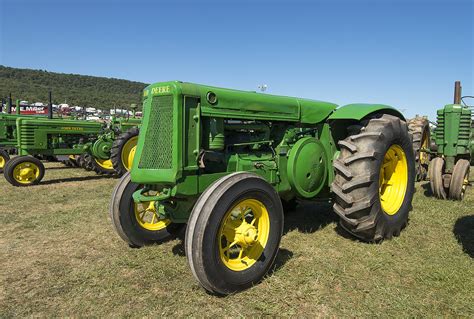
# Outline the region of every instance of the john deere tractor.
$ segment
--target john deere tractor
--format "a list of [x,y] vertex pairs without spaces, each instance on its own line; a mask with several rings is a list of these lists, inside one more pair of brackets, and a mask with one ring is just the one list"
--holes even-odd
[[[414,190],[415,164],[412,142],[404,117],[395,108],[377,104],[354,104],[341,107],[327,102],[233,90],[182,82],[163,82],[148,86],[144,92],[144,117],[131,171],[123,176],[115,188],[111,201],[110,215],[118,235],[132,247],[162,242],[176,235],[186,223],[185,250],[192,274],[206,290],[218,294],[226,294],[243,290],[258,282],[271,268],[277,254],[284,223],[283,206],[296,199],[313,200],[333,200],[335,213],[340,217],[340,225],[351,234],[365,241],[373,242],[398,236],[407,223]],[[317,210],[306,213],[318,214]]]
[[[16,113],[11,115],[11,109],[13,105],[11,97],[10,97],[6,106],[6,113],[0,112],[0,173],[3,173],[4,168],[7,163],[10,159],[10,155],[17,153],[17,144],[16,121],[17,118],[35,118],[44,119],[46,116],[36,115],[24,115],[20,114],[20,100],[16,100]],[[48,118],[52,118],[52,111],[51,106],[48,111]]]
[[112,174],[113,170],[110,160],[105,154],[108,147],[109,151],[111,143],[106,137],[98,139],[104,128],[102,123],[90,121],[28,118],[22,117],[16,119],[16,127],[18,156],[8,161],[4,169],[4,175],[7,181],[15,186],[28,186],[38,184],[42,179],[45,172],[45,168],[41,161],[33,156],[38,155],[51,156],[91,154],[94,165],[102,167],[105,170],[109,170]]
[[431,138],[431,133],[429,119],[425,116],[418,116],[418,114],[415,118],[408,120],[408,125],[409,131],[413,137],[413,145],[415,157],[415,161],[416,181],[423,181],[427,180],[428,176],[428,169],[430,161],[430,151],[429,153]]
[[470,162],[474,165],[474,130],[472,116],[472,110],[469,105],[462,103],[463,99],[461,96],[461,85],[458,80],[455,84],[454,103],[444,106],[444,108],[437,110],[437,126],[435,130],[436,157],[430,162],[429,173],[431,189],[436,198],[443,199],[462,200],[469,183]]

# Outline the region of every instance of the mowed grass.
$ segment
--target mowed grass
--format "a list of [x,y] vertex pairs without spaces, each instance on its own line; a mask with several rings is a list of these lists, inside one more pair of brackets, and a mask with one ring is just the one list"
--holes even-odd
[[117,179],[100,177],[80,169],[65,168],[60,163],[47,163],[47,171],[43,185],[27,188],[14,188],[0,177],[0,317],[50,316],[129,316],[134,317],[151,316],[225,316],[230,317],[263,315],[309,317],[474,317],[474,189],[470,188],[463,202],[437,200],[426,195],[426,183],[418,183],[409,225],[398,238],[378,244],[367,244],[353,239],[337,227],[337,219],[328,204],[305,203],[285,216],[285,231],[274,271],[258,285],[244,292],[226,297],[208,295],[193,278],[184,255],[182,240],[177,239],[167,243],[138,249],[130,249],[114,232],[108,214],[109,199]]

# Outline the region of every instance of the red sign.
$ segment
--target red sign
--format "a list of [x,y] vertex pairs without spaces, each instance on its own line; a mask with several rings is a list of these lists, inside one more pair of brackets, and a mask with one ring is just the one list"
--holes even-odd
[[[23,115],[47,115],[48,113],[48,107],[46,106],[25,106],[21,105],[20,108],[20,114]],[[11,113],[16,113],[16,107],[12,107],[11,109]]]

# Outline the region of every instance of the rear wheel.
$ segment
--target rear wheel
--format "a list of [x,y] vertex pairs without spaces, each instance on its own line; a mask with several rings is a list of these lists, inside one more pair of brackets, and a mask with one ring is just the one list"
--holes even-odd
[[139,128],[133,128],[122,134],[117,137],[117,138],[114,142],[111,151],[111,157],[112,163],[117,175],[121,176],[130,170],[134,159],[139,132]]
[[85,154],[84,157],[85,164],[86,170],[92,170],[98,174],[101,175],[114,175],[115,171],[113,167],[112,162],[110,159],[100,159],[93,156],[89,154]]
[[469,179],[470,165],[469,161],[464,159],[459,159],[456,163],[454,167],[453,172],[450,183],[449,190],[449,198],[456,200],[463,200],[465,192],[469,183]]
[[7,164],[4,169],[4,174],[5,178],[8,182],[14,186],[20,187],[24,187],[39,184],[44,176],[45,170],[44,166],[41,161],[34,157],[30,156],[19,156],[10,160]]
[[155,206],[155,202],[143,202],[138,204],[133,201],[132,194],[139,189],[144,187],[130,181],[130,173],[126,173],[120,180],[114,190],[111,201],[109,213],[114,226],[120,237],[132,247],[140,247],[146,245],[157,243],[161,243],[176,236],[184,224],[174,224],[168,219],[162,219],[158,213]]
[[410,132],[413,136],[413,148],[415,155],[415,159],[416,163],[415,167],[416,173],[416,181],[423,181],[427,179],[429,162],[430,162],[429,155],[426,151],[430,150],[430,135],[429,120],[424,117],[416,117],[408,121],[408,127]]
[[414,191],[415,170],[413,149],[406,123],[397,117],[385,114],[362,121],[359,125],[349,127],[350,136],[339,142],[341,151],[338,159],[333,162],[336,174],[332,187],[335,197],[334,209],[340,218],[340,225],[354,236],[366,241],[377,241],[398,236],[407,223]]
[[273,187],[260,177],[250,173],[238,172],[223,177],[207,188],[198,199],[189,218],[185,239],[185,245],[186,255],[193,274],[203,287],[210,292],[220,294],[227,294],[243,290],[260,281],[269,270],[275,260],[283,230],[283,211],[280,199]]
[[10,159],[10,157],[8,153],[5,150],[1,149],[0,150],[0,173],[3,173],[4,168],[7,163]]
[[446,199],[447,195],[445,187],[444,188],[443,178],[445,163],[444,159],[439,157],[435,157],[430,163],[429,172],[430,180],[430,184],[431,190],[434,196],[439,199]]

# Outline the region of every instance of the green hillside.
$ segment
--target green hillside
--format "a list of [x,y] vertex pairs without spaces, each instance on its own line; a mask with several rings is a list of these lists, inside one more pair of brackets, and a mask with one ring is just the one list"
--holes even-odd
[[56,73],[40,70],[21,69],[2,66],[0,64],[0,97],[6,97],[10,92],[13,99],[27,100],[31,103],[36,102],[48,102],[48,91],[51,89],[53,93],[53,104],[66,103],[73,105],[96,107],[103,109],[109,109],[115,106],[124,107],[128,106],[132,103],[140,103],[142,89],[148,84],[119,79],[88,76],[73,74]]

